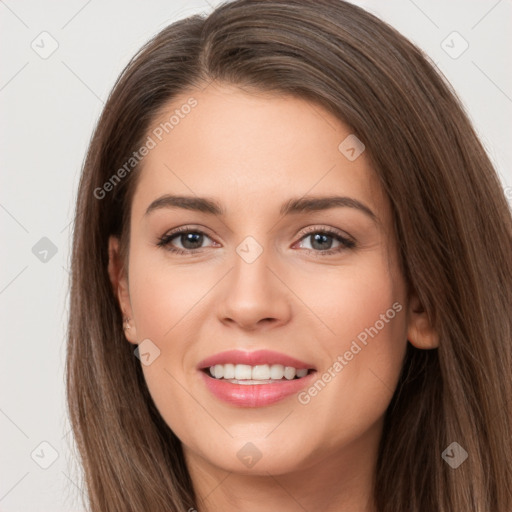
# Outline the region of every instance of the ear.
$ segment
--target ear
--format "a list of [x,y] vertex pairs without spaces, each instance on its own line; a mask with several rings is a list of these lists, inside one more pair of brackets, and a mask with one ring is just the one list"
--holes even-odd
[[407,339],[412,345],[419,349],[430,349],[437,348],[439,344],[439,336],[432,326],[424,309],[416,294],[413,294],[409,302],[408,315],[408,320]]
[[127,271],[124,266],[119,250],[119,238],[114,236],[110,236],[108,250],[109,256],[108,271],[114,294],[116,295],[123,315],[123,320],[128,318],[129,322],[123,324],[125,336],[129,342],[136,344],[137,340],[136,328],[131,306],[129,294]]

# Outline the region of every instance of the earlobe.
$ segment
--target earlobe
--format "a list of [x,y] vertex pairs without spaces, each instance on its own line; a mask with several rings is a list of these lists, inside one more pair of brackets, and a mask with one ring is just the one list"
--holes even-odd
[[410,343],[417,348],[427,350],[437,348],[439,345],[439,338],[438,334],[432,325],[425,310],[416,295],[414,294],[410,300],[408,314],[408,323],[407,338]]
[[109,256],[108,271],[113,292],[117,299],[123,315],[123,329],[126,339],[130,342],[136,344],[137,340],[136,330],[133,318],[129,294],[128,280],[121,256],[119,252],[119,241],[118,237],[110,236],[108,251]]
[[133,324],[133,322],[131,318],[126,318],[126,316],[123,320],[123,330],[126,338],[130,343],[137,344],[135,328]]

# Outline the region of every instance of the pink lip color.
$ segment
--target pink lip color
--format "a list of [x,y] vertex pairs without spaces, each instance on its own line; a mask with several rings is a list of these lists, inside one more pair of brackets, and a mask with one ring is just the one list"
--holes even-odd
[[315,376],[317,372],[313,372],[302,378],[298,379],[278,381],[271,384],[233,384],[228,381],[214,378],[210,376],[203,371],[199,371],[207,387],[211,393],[221,400],[240,407],[263,407],[277,402],[289,396],[297,393],[303,388],[308,385]]
[[216,354],[201,361],[197,366],[198,369],[208,368],[217,364],[245,364],[253,366],[257,365],[266,364],[272,365],[275,364],[280,364],[284,366],[290,366],[299,369],[314,369],[314,366],[281,353],[268,350],[260,350],[251,352],[239,350],[230,350]]
[[291,366],[297,369],[315,369],[312,365],[280,353],[267,350],[261,350],[250,352],[238,350],[230,350],[212,356],[201,361],[197,367],[205,384],[211,393],[219,399],[228,403],[241,407],[260,407],[270,405],[298,392],[309,384],[314,377],[316,370],[302,378],[289,380],[284,379],[271,384],[233,384],[228,381],[214,378],[202,370],[216,364],[246,364],[252,366],[263,364],[280,364],[284,366]]

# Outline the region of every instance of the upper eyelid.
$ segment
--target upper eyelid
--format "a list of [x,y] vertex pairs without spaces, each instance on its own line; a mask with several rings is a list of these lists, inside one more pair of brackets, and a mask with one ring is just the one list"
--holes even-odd
[[[310,225],[312,226],[307,226],[302,230],[306,230],[297,241],[300,241],[312,234],[319,232],[324,232],[329,235],[335,237],[339,237],[352,243],[356,243],[353,237],[338,228],[328,226],[316,225]],[[185,225],[171,230],[160,237],[159,240],[166,239],[171,240],[183,233],[195,232],[206,236],[216,243],[217,243],[212,236],[208,233],[206,228],[190,226]]]
[[[201,227],[197,227],[185,225],[175,228],[169,230],[163,233],[162,237],[168,236],[172,236],[177,235],[184,232],[199,232],[208,236],[212,237],[214,235],[210,235],[208,228]],[[334,233],[349,238],[352,236],[339,228],[329,227],[331,226],[320,225],[312,224],[314,225],[306,226],[299,231],[307,230],[303,234],[308,234],[312,232],[321,231],[325,231]]]

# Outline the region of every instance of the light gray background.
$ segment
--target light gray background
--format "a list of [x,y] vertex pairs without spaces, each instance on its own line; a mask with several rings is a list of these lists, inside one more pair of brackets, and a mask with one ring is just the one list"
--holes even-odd
[[[218,2],[154,0],[150,2],[81,0],[64,1],[0,0],[0,70],[1,152],[0,222],[2,241],[2,264],[0,268],[0,307],[2,334],[0,417],[1,446],[0,487],[0,512],[85,510],[80,500],[81,475],[70,447],[71,437],[65,411],[64,372],[71,222],[80,170],[90,136],[105,100],[118,74],[141,45],[169,23],[191,14],[210,11]],[[425,50],[456,88],[499,173],[503,184],[512,203],[511,143],[512,98],[512,67],[510,63],[512,2],[508,0],[435,0],[354,1],[384,19]],[[55,255],[38,252],[36,244],[46,236],[58,250]],[[52,38],[59,44],[57,50],[45,60],[39,54],[52,48]],[[456,58],[466,43],[469,49]],[[40,35],[44,30],[52,36]]]

